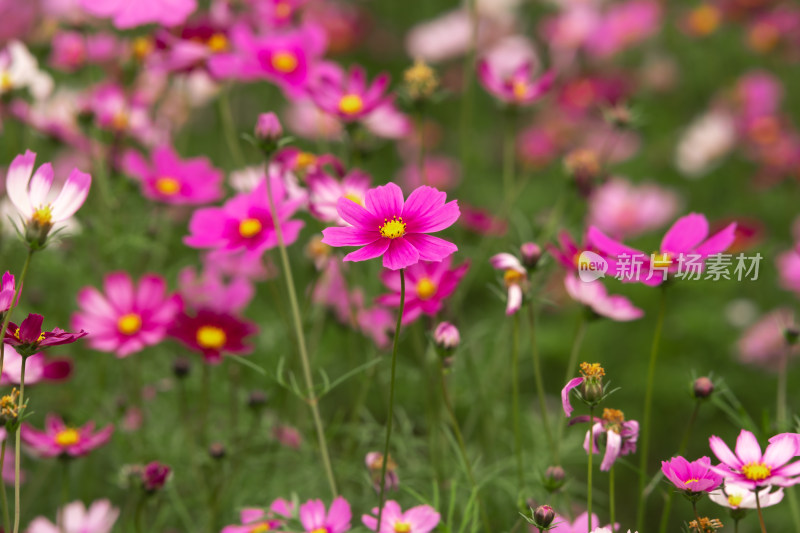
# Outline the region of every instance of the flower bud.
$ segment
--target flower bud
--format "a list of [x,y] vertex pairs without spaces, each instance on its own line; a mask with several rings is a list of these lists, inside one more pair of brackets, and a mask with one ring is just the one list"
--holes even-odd
[[546,490],[551,493],[558,491],[565,484],[566,476],[564,469],[561,466],[555,465],[553,466],[549,466],[545,471],[542,482]]
[[707,377],[703,376],[696,379],[693,384],[693,394],[696,399],[703,399],[709,397],[713,393],[714,389],[714,385],[712,381]]
[[540,246],[533,242],[526,242],[521,245],[520,249],[523,262],[526,268],[533,269],[538,263],[542,255],[542,250]]
[[602,111],[603,117],[606,122],[613,127],[623,129],[631,127],[634,122],[634,115],[629,107],[621,103],[613,106],[604,108]]
[[224,458],[226,454],[226,448],[222,443],[216,442],[209,445],[208,452],[211,458],[218,460]]
[[273,111],[268,113],[263,113],[259,115],[255,129],[256,138],[260,141],[269,141],[275,143],[283,136],[283,129],[278,118]]
[[267,394],[263,391],[259,390],[254,390],[249,394],[247,402],[247,406],[252,409],[256,411],[260,410],[262,408],[267,404],[268,398]]
[[548,528],[553,521],[555,517],[555,513],[552,507],[548,505],[543,505],[536,508],[533,514],[534,524],[537,528],[542,529]]
[[434,339],[437,345],[447,350],[454,350],[460,343],[460,335],[458,329],[452,324],[448,322],[441,322],[436,328],[434,334]]
[[786,340],[788,344],[792,345],[796,344],[800,335],[800,329],[796,326],[792,325],[787,327],[784,331],[784,335]]
[[186,377],[189,375],[191,367],[191,363],[189,359],[185,357],[179,357],[174,360],[172,369],[175,377],[181,379]]
[[163,488],[171,473],[171,468],[167,465],[155,461],[145,465],[140,474],[142,485],[146,492],[154,492]]
[[601,381],[594,381],[586,380],[583,385],[583,390],[582,394],[584,399],[585,400],[590,403],[594,403],[598,402],[603,398],[604,394],[604,389]]

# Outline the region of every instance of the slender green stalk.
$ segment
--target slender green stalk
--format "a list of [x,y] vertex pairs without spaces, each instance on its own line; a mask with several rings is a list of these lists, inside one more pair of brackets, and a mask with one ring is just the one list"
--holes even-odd
[[29,248],[20,276],[15,282],[15,289],[9,308],[5,314],[0,331],[0,373],[1,375],[4,367],[4,355],[5,343],[1,341],[4,339],[11,316],[14,310],[28,272],[32,257],[35,251]]
[[[690,433],[696,421],[698,415],[701,402],[696,399],[695,405],[683,435],[676,455],[683,456],[686,450]],[[666,533],[672,502],[675,492],[673,491],[669,491],[663,510],[660,524],[659,533]]]
[[[13,533],[19,533],[20,520],[21,516],[20,509],[20,492],[21,478],[20,474],[21,454],[21,432],[18,427],[15,433],[15,479],[14,483],[15,495],[15,511]],[[28,358],[23,356],[21,365],[20,384],[19,409],[20,418],[24,412],[25,405],[24,400],[26,363]]]
[[134,517],[134,526],[136,533],[143,533],[142,524],[142,518],[147,496],[146,494],[142,494],[137,504]]
[[609,472],[609,510],[610,520],[612,528],[616,521],[615,518],[616,515],[615,510],[615,476],[614,474],[615,470],[613,464]]
[[534,303],[531,300],[528,310],[530,334],[531,353],[533,362],[534,372],[534,376],[536,384],[542,422],[550,450],[552,455],[556,458],[556,449],[547,411],[546,400],[540,362],[540,356],[536,339],[536,320]]
[[[60,508],[63,511],[69,500],[69,459],[62,459],[62,484]],[[60,512],[57,516],[58,525],[60,533],[66,533],[64,520]]]
[[[0,483],[0,495],[2,506],[3,521],[4,527],[3,531],[11,531],[11,523],[7,500],[5,483]],[[11,436],[7,436],[0,446],[0,472],[2,472],[4,467],[7,443],[10,437]]]
[[734,533],[738,533],[739,531],[739,524],[740,520],[736,519],[738,520],[735,520],[734,531]]
[[[567,383],[572,376],[577,365],[578,357],[587,327],[587,321],[585,315],[581,313],[571,350],[563,383]],[[557,464],[559,460],[561,442],[566,424],[566,417],[561,417],[557,428],[556,443],[554,450],[554,459]]]
[[512,348],[511,360],[512,372],[512,420],[515,444],[514,448],[517,468],[518,488],[520,496],[524,487],[524,468],[523,464],[521,430],[519,396],[519,319],[518,314],[514,314],[513,319]]
[[697,522],[698,530],[700,529],[700,525],[701,523],[699,515],[696,506],[696,501],[693,500],[692,503],[693,510],[696,522]]
[[503,146],[503,179],[505,195],[505,207],[508,211],[513,204],[515,189],[515,148],[516,126],[516,108],[510,108],[506,114],[505,134]]
[[233,157],[235,166],[241,167],[245,165],[246,161],[238,140],[235,125],[231,108],[228,88],[224,88],[221,93],[217,101],[219,115],[228,149]]
[[759,493],[758,488],[756,488],[755,492],[757,507],[757,509],[761,530],[762,533],[767,533],[760,502]]
[[788,361],[792,345],[787,343],[786,348],[783,352],[779,364],[776,403],[776,414],[777,430],[780,432],[785,431],[787,426],[787,389]]
[[338,495],[336,483],[330,459],[322,422],[319,411],[318,400],[314,391],[314,384],[304,335],[302,322],[291,268],[287,251],[282,232],[281,225],[275,206],[270,179],[267,179],[267,195],[281,258],[282,267],[289,297],[295,334],[300,355],[305,383],[309,395],[307,402],[311,409],[319,444],[324,468],[331,492],[334,497]]
[[389,460],[389,451],[393,420],[394,395],[396,372],[396,363],[400,332],[405,301],[405,274],[404,269],[400,269],[400,279],[401,283],[400,296],[400,303],[393,342],[391,369],[390,391],[387,424],[380,481],[378,520],[378,529],[381,529],[382,517],[385,498],[385,479],[387,467]]
[[464,60],[462,85],[463,89],[463,98],[461,104],[460,128],[461,136],[461,163],[464,170],[469,169],[473,150],[472,135],[473,131],[472,124],[474,89],[474,76],[477,42],[478,21],[477,6],[477,0],[468,0],[468,12],[471,29],[469,48]]
[[594,405],[590,405],[589,409],[590,439],[589,437],[590,447],[587,464],[588,464],[587,473],[587,517],[588,515],[587,533],[591,533],[592,527],[592,475],[593,471],[592,466],[594,450],[594,446],[593,419]]
[[659,311],[651,349],[647,378],[644,405],[644,416],[642,430],[640,434],[642,441],[640,456],[639,488],[637,518],[637,530],[643,530],[646,497],[644,492],[647,474],[647,465],[649,449],[649,441],[651,424],[653,389],[656,363],[663,326],[666,304],[666,289],[662,286],[661,291]]
[[425,153],[426,149],[425,145],[424,126],[424,111],[421,106],[417,114],[417,124],[419,148],[419,153],[418,170],[421,182],[424,185],[428,185],[425,169]]

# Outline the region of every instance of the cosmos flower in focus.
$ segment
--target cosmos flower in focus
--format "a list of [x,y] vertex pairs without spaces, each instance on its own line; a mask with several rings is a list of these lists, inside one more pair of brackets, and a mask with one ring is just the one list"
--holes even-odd
[[684,457],[677,456],[668,461],[662,461],[662,471],[667,479],[673,483],[679,490],[692,493],[709,492],[719,487],[723,480],[723,478],[711,465],[709,457],[702,457],[695,461],[689,462]]
[[772,440],[762,455],[760,446],[754,434],[743,429],[738,436],[734,454],[721,438],[712,435],[709,440],[709,445],[722,464],[712,468],[715,472],[729,480],[753,490],[770,485],[782,487],[787,487],[800,482],[800,461],[790,462],[797,454],[798,450],[794,437],[785,436]]
[[51,414],[46,417],[44,431],[38,430],[26,423],[22,423],[20,428],[22,441],[37,454],[42,457],[54,457],[62,455],[73,457],[83,456],[107,443],[110,439],[114,429],[112,424],[96,432],[94,422],[89,422],[81,427],[67,426],[60,417]]
[[[594,453],[600,453],[601,441],[605,441],[605,453],[600,467],[601,471],[609,471],[618,457],[627,455],[635,452],[638,438],[639,428],[638,422],[634,420],[625,420],[623,413],[619,410],[605,408],[601,419],[596,418],[586,436],[584,443],[584,448],[588,454],[592,449]],[[595,442],[590,446],[590,434]],[[580,416],[573,421],[580,421]]]
[[56,327],[51,331],[42,331],[43,315],[29,314],[18,327],[14,322],[9,322],[3,341],[14,347],[21,356],[28,357],[40,351],[50,347],[72,343],[89,334],[83,330],[78,333],[71,333]]
[[440,520],[440,515],[434,508],[428,505],[419,505],[411,508],[404,512],[396,501],[388,500],[384,505],[380,527],[377,522],[378,508],[372,508],[372,515],[362,515],[362,521],[367,528],[378,533],[394,533],[398,532],[417,533],[430,533],[438,524]]

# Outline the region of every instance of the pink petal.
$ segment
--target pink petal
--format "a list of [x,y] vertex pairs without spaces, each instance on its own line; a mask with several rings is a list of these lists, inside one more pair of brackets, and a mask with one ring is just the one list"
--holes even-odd
[[366,231],[360,228],[352,227],[328,227],[323,230],[323,237],[322,242],[331,246],[337,247],[346,246],[364,246],[379,240],[383,241],[388,239],[383,239],[378,231]]
[[388,184],[371,189],[366,193],[366,208],[379,219],[390,219],[395,216],[401,216],[403,212],[403,193],[399,186],[391,182]]
[[762,457],[761,449],[759,444],[753,433],[746,430],[741,430],[740,435],[738,436],[735,450],[736,456],[745,464],[752,462],[756,463],[761,461]]
[[704,256],[717,254],[725,251],[734,243],[737,224],[735,223],[731,223],[722,230],[710,237],[696,248],[695,252]]
[[612,430],[607,432],[606,451],[600,467],[601,471],[609,471],[619,455],[621,447],[622,439],[619,434]]
[[353,226],[369,231],[377,231],[380,227],[383,220],[378,218],[363,207],[349,198],[342,197],[337,200],[337,211],[340,217]]
[[52,202],[52,215],[53,221],[63,221],[75,214],[85,201],[88,195],[91,183],[91,176],[76,169],[73,169],[57,198]]
[[455,253],[458,249],[456,245],[450,242],[434,236],[423,234],[407,234],[401,239],[397,239],[408,241],[418,252],[421,260],[438,262]]
[[28,187],[34,167],[36,156],[34,152],[27,150],[25,154],[16,156],[9,167],[6,178],[6,187],[7,195],[15,206],[25,218],[29,218],[33,213],[33,209],[30,203],[28,191]]
[[392,240],[390,239],[381,238],[366,245],[358,250],[350,253],[344,257],[344,261],[362,261],[375,258],[385,253],[388,249]]
[[661,252],[682,253],[687,253],[693,250],[707,237],[709,229],[706,217],[700,214],[692,213],[677,220],[667,232],[664,237],[661,244]]
[[383,258],[383,263],[384,267],[394,270],[396,270],[416,264],[420,258],[420,253],[405,237],[388,240],[389,244]]
[[561,394],[562,400],[562,406],[567,417],[570,417],[574,409],[572,407],[569,401],[569,394],[572,389],[582,384],[584,380],[583,376],[571,379],[567,384],[562,390]]
[[51,163],[45,163],[37,169],[30,181],[30,186],[29,198],[30,204],[33,209],[37,209],[45,205],[47,195],[50,190],[53,179],[53,169]]
[[725,465],[738,470],[742,465],[742,461],[739,460],[721,438],[712,435],[709,439],[709,445],[711,449],[720,461]]
[[123,314],[131,311],[134,303],[134,289],[131,279],[127,273],[123,272],[116,272],[107,275],[104,281],[104,288],[106,296],[110,304],[119,312]]
[[610,238],[594,226],[591,226],[587,232],[587,243],[595,247],[605,254],[615,257],[622,255],[634,256],[639,255],[645,255],[640,251],[629,247],[615,240]]

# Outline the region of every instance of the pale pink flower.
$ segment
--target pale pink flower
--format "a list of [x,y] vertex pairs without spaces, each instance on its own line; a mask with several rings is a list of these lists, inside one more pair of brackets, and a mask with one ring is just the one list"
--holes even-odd
[[81,0],[81,7],[92,15],[103,18],[111,18],[114,26],[118,29],[126,29],[149,24],[156,24],[169,27],[178,25],[184,22],[197,7],[197,0],[139,0],[135,1],[123,0]]
[[113,507],[108,499],[94,501],[87,509],[81,501],[77,501],[67,504],[58,511],[57,525],[52,523],[46,517],[37,517],[28,526],[26,533],[111,533],[119,514],[119,509]]
[[440,515],[434,508],[428,505],[418,505],[403,512],[399,504],[393,500],[389,500],[384,504],[380,527],[377,519],[378,507],[372,509],[372,515],[362,515],[362,521],[367,528],[378,533],[394,533],[398,532],[419,533],[429,533],[435,529],[440,520]]
[[606,233],[620,239],[634,237],[651,230],[660,228],[674,218],[678,207],[678,199],[675,193],[653,184],[635,185],[623,179],[614,179],[594,190],[589,200],[588,224],[599,228]]
[[632,321],[640,318],[645,314],[642,310],[636,307],[625,296],[615,295],[609,295],[604,285],[599,280],[589,281],[582,281],[571,273],[567,273],[564,282],[565,288],[572,299],[584,305],[597,315],[616,321]]

